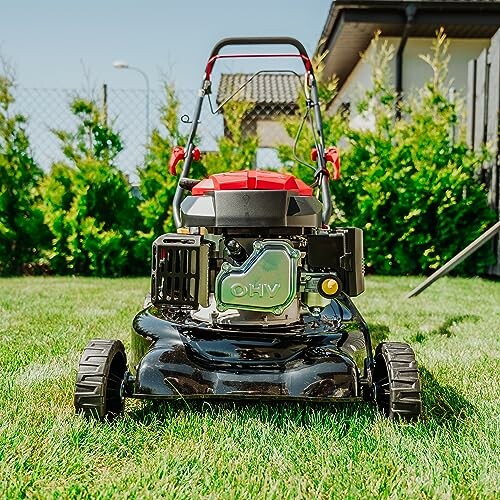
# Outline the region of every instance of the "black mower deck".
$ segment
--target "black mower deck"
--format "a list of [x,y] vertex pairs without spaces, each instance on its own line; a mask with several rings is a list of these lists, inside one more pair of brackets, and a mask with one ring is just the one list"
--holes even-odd
[[207,398],[215,397],[273,399],[288,398],[323,400],[355,400],[361,398],[367,352],[365,324],[359,322],[359,313],[348,308],[353,303],[333,301],[316,316],[305,316],[303,324],[264,331],[241,330],[216,328],[192,322],[187,314],[178,313],[174,316],[151,307],[140,312],[134,320],[133,351],[138,353],[137,366],[127,384],[127,392],[131,397],[148,399]]

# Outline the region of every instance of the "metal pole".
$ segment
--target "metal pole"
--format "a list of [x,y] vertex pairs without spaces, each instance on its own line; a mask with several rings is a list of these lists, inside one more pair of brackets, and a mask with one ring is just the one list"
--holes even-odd
[[416,14],[417,8],[413,3],[406,6],[405,11],[406,22],[400,41],[396,56],[396,74],[395,78],[396,102],[396,107],[395,114],[398,121],[401,117],[401,104],[403,97],[403,74],[404,52],[408,38],[410,34],[410,30]]
[[107,125],[108,121],[108,101],[107,84],[103,82],[103,88],[102,86],[103,94],[102,93],[103,101],[103,114],[102,118],[104,125]]
[[496,233],[500,232],[500,221],[499,221],[449,261],[442,267],[436,271],[407,295],[407,299],[419,294],[438,279],[445,275],[478,249],[489,240],[494,237]]

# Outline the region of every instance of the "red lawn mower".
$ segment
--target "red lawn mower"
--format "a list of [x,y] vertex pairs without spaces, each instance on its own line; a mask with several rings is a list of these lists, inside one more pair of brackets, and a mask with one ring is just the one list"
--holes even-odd
[[[92,340],[85,349],[79,364],[74,402],[77,411],[109,420],[123,411],[125,398],[165,400],[184,399],[293,400],[326,402],[372,400],[390,418],[416,419],[421,411],[419,372],[412,348],[404,343],[382,342],[373,354],[369,328],[351,299],[364,291],[362,230],[352,227],[331,227],[330,181],[340,179],[338,150],[325,147],[317,88],[312,65],[303,45],[293,38],[231,38],[220,41],[214,48],[207,63],[187,145],[174,149],[169,168],[173,175],[179,162],[184,161],[173,203],[173,212],[178,232],[159,236],[153,243],[150,299],[134,319],[129,363],[120,340]],[[311,164],[296,158],[313,169],[315,181],[311,186],[289,174],[259,170],[216,174],[202,180],[188,178],[192,161],[201,157],[194,143],[204,99],[212,93],[211,70],[218,60],[233,57],[300,58],[305,68],[304,76],[290,71],[301,80],[307,109],[302,124],[309,123],[314,139]],[[264,54],[220,54],[221,49],[235,45],[287,45],[296,50],[292,53]]]

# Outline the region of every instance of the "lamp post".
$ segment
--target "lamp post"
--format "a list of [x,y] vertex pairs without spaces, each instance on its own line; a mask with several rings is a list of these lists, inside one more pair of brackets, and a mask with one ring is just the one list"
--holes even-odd
[[132,66],[130,66],[127,62],[123,61],[114,61],[113,66],[118,69],[128,69],[140,73],[143,77],[145,81],[146,87],[146,146],[149,142],[150,120],[150,110],[149,112],[150,104],[150,87],[149,80],[145,72],[139,68]]

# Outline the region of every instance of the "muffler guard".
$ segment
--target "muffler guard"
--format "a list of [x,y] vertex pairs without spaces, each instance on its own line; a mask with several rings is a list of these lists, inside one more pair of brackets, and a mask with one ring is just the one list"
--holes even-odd
[[360,373],[366,356],[365,334],[359,329],[356,321],[342,305],[332,300],[333,306],[327,306],[328,312],[320,317],[306,317],[304,323],[281,331],[274,328],[273,332],[229,330],[211,327],[207,324],[194,323],[188,316],[172,318],[151,307],[139,313],[134,320],[132,363],[136,360],[135,375],[127,390],[131,397],[149,399],[223,398],[236,399],[300,399],[322,401],[359,399],[361,395]]

